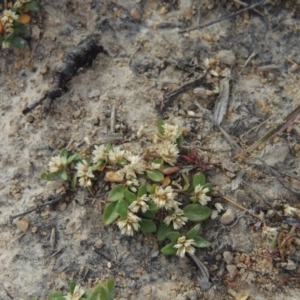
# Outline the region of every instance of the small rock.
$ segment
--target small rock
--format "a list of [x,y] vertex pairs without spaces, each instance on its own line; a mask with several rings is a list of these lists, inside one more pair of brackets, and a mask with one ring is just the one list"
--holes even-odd
[[80,109],[79,111],[78,109],[73,115],[74,119],[78,119],[80,117],[81,113]]
[[94,245],[97,249],[101,249],[102,248],[104,244],[102,240],[97,240],[99,241],[96,241]]
[[216,56],[220,63],[223,63],[227,65],[231,66],[235,65],[236,59],[234,52],[231,50],[221,50]]
[[160,252],[158,250],[153,252],[152,252],[150,257],[152,258],[150,259],[154,259],[157,258]]
[[99,125],[100,121],[98,117],[94,118],[91,120],[91,121],[94,126],[95,126]]
[[26,232],[28,230],[29,224],[29,218],[26,216],[24,217],[20,220],[18,220],[16,224],[19,230],[23,231],[21,232]]
[[33,123],[34,121],[34,117],[32,115],[28,115],[26,118],[26,121],[29,123]]
[[110,269],[112,266],[111,262],[108,262],[107,264],[107,268]]
[[287,263],[282,263],[282,267],[286,269],[287,270],[294,270],[298,267],[297,266],[293,261],[289,259]]
[[67,205],[68,204],[64,203],[60,206],[59,210],[60,208],[60,211],[65,211],[65,210],[67,206]]
[[227,265],[226,268],[229,274],[229,277],[232,279],[236,276],[237,272],[237,267],[234,265]]
[[191,291],[187,291],[185,294],[186,297],[190,300],[196,300],[198,299],[198,295],[197,290],[189,290]]
[[225,213],[221,216],[220,221],[223,225],[227,225],[229,224],[235,219],[236,215],[234,211],[232,211],[234,210],[230,208],[228,209],[227,209]]
[[100,90],[93,89],[88,93],[88,97],[91,98],[100,96],[100,92],[101,94]]
[[134,20],[140,20],[142,18],[142,14],[140,10],[137,8],[133,8],[130,13],[131,14],[131,18]]
[[228,263],[228,265],[232,264],[233,260],[233,256],[231,252],[227,251],[224,251],[223,254],[224,259],[227,265]]

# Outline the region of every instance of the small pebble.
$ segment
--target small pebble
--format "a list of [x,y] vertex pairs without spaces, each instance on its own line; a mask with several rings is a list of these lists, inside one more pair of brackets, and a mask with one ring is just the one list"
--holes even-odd
[[134,20],[140,20],[142,17],[141,11],[137,8],[133,8],[130,13],[131,14],[131,18]]
[[230,208],[228,209],[227,209],[225,213],[221,216],[220,221],[222,224],[227,225],[231,223],[235,218],[236,216],[234,211],[232,211],[234,210]]
[[111,262],[108,262],[107,264],[107,268],[110,269],[112,266]]
[[91,98],[100,96],[101,93],[100,90],[93,89],[88,93],[88,97]]
[[29,123],[33,123],[34,121],[34,117],[32,115],[28,115],[26,118],[26,121]]
[[229,274],[229,277],[232,279],[236,276],[237,272],[237,267],[234,265],[227,265],[226,268]]
[[234,52],[231,50],[222,50],[216,55],[217,61],[218,59],[220,63],[223,63],[227,65],[231,66],[235,65],[236,61],[236,58]]
[[28,230],[29,224],[29,218],[26,216],[24,217],[20,220],[18,220],[16,224],[19,230],[23,231],[21,232],[26,232]]
[[223,254],[224,259],[227,265],[228,263],[228,265],[232,264],[233,260],[233,256],[231,252],[227,251],[224,251]]
[[65,210],[67,206],[66,202],[65,204],[64,202],[60,207],[60,211],[65,211]]

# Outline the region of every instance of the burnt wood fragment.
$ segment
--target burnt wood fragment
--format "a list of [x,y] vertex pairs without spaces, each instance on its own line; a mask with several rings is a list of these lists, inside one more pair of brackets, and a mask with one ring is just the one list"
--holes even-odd
[[108,53],[102,46],[97,43],[97,35],[94,34],[89,36],[80,42],[77,46],[73,48],[68,52],[64,58],[56,67],[54,75],[54,81],[52,87],[44,93],[42,97],[36,101],[26,107],[22,112],[25,115],[39,105],[45,100],[47,99],[48,101],[44,108],[44,116],[48,114],[52,103],[54,99],[59,98],[62,94],[62,90],[65,84],[76,74],[79,69],[88,64],[91,65],[93,61],[100,52],[104,53],[108,55]]

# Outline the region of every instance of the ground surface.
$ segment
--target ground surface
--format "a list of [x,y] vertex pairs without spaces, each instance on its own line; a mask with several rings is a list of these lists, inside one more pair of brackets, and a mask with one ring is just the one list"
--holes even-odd
[[[201,8],[196,1],[79,1],[40,1],[41,10],[30,26],[32,33],[31,50],[2,50],[0,64],[1,108],[0,189],[0,266],[0,299],[9,299],[8,293],[15,299],[45,299],[50,290],[66,290],[69,281],[75,280],[87,289],[101,279],[115,277],[119,299],[298,299],[300,274],[299,237],[289,244],[282,260],[278,253],[270,254],[271,238],[262,236],[262,228],[257,219],[242,218],[235,227],[226,228],[220,221],[220,216],[203,224],[203,236],[213,244],[209,249],[198,251],[197,256],[203,260],[211,270],[213,286],[208,292],[202,292],[198,286],[193,265],[188,259],[166,258],[159,253],[160,246],[153,236],[136,235],[132,238],[121,236],[117,227],[104,227],[101,216],[108,186],[104,182],[94,198],[82,189],[53,209],[47,207],[27,215],[30,227],[24,234],[17,226],[18,218],[11,224],[8,217],[34,207],[60,188],[61,183],[48,183],[40,179],[40,174],[46,170],[49,159],[65,146],[72,150],[85,147],[84,137],[88,137],[93,145],[112,137],[110,130],[110,115],[113,104],[117,112],[117,133],[123,135],[128,147],[141,147],[138,141],[127,142],[140,125],[145,125],[147,133],[155,130],[155,122],[158,112],[154,104],[159,106],[164,92],[174,90],[187,81],[187,71],[175,67],[175,62],[197,63],[203,66],[205,58],[214,58],[223,50],[232,50],[236,58],[233,62],[211,66],[215,73],[231,71],[229,106],[221,125],[240,145],[250,145],[299,105],[299,72],[290,60],[300,63],[299,44],[299,19],[293,17],[292,9],[273,4],[257,8],[261,15],[252,11],[202,29],[179,35],[178,30],[196,25],[201,10],[201,24],[238,9],[229,1],[202,1]],[[299,209],[299,197],[287,190],[255,158],[233,163],[230,158],[239,152],[230,146],[217,129],[194,104],[195,99],[212,113],[217,96],[191,89],[164,108],[164,117],[186,129],[188,133],[183,146],[197,148],[203,159],[223,163],[206,172],[209,181],[215,184],[215,195],[226,195],[257,214],[264,211],[268,226],[286,234],[292,227],[281,219],[284,203]],[[50,114],[46,120],[40,118],[41,106],[24,117],[21,112],[25,105],[37,99],[50,86],[54,67],[68,50],[89,34],[97,30],[103,34],[101,44],[109,51],[110,57],[100,54],[91,67],[84,68],[68,84],[64,95],[54,103]],[[295,189],[300,189],[299,125],[295,124],[263,148],[254,152],[253,156],[261,158],[286,176]],[[221,76],[208,75],[202,87],[211,91],[220,85]],[[216,196],[211,203],[220,202],[226,208],[232,208],[237,216],[244,212]],[[56,231],[56,244],[51,246],[50,237],[54,227]],[[267,65],[277,65],[264,71],[258,68]],[[191,118],[187,111],[193,111],[199,118]],[[256,54],[246,63],[252,52]]]

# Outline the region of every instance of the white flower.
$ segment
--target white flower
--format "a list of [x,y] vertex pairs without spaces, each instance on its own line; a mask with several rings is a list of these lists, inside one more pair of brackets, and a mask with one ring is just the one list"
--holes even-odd
[[120,149],[120,147],[114,147],[114,148],[110,150],[108,154],[109,156],[109,160],[112,164],[116,164],[122,160],[125,156],[125,151]]
[[177,250],[176,254],[181,257],[183,257],[185,256],[185,252],[187,252],[191,254],[194,254],[195,250],[194,246],[196,245],[194,239],[189,239],[187,240],[185,236],[182,236],[178,238],[177,242],[174,246]]
[[67,158],[59,155],[58,155],[51,158],[49,164],[48,163],[49,169],[49,171],[52,173],[56,173],[66,168],[67,164]]
[[160,169],[161,165],[160,163],[156,163],[152,162],[149,166],[150,170],[155,170]]
[[284,207],[284,215],[287,216],[294,216],[296,214],[297,210],[297,208],[292,207],[287,204],[285,204]]
[[19,8],[23,6],[28,2],[33,1],[31,0],[17,0],[14,5],[15,8]]
[[101,160],[103,160],[107,161],[108,157],[108,153],[105,145],[100,145],[102,146],[95,146],[95,150],[93,150],[92,154],[94,155],[93,160],[94,163],[96,163]]
[[214,203],[216,204],[214,205],[216,209],[219,213],[223,210],[224,210],[224,206],[223,208],[222,204],[218,203]]
[[170,223],[173,222],[173,227],[175,230],[179,229],[184,225],[185,225],[188,220],[188,218],[184,216],[184,214],[183,210],[179,209],[180,208],[175,208],[174,213],[173,211],[172,215],[167,216],[164,220],[164,222],[168,227]]
[[167,140],[166,140],[157,145],[157,149],[156,150],[159,156],[161,156],[163,160],[171,165],[174,165],[176,162],[178,157],[179,151],[179,150],[176,144],[171,142]]
[[145,202],[149,201],[149,197],[145,194],[143,196],[139,197],[129,205],[128,209],[132,211],[133,213],[137,213],[140,209],[144,214],[149,208],[149,207],[147,203]]
[[164,133],[163,131],[163,136],[162,138],[171,142],[176,142],[176,140],[179,136],[179,130],[178,126],[174,125],[171,125],[166,123],[163,125]]
[[7,25],[5,24],[9,24],[11,25],[7,27],[11,27],[13,23],[14,20],[18,20],[19,16],[14,12],[10,10],[6,10],[4,11],[4,15],[1,19],[1,23],[5,26]]
[[66,298],[64,299],[68,300],[78,300],[84,295],[85,291],[81,288],[79,287],[81,286],[76,285],[74,290],[73,293],[74,294],[68,293],[68,295],[64,297]]
[[169,209],[178,207],[177,206],[177,202],[173,199],[175,199],[176,195],[173,190],[171,186],[167,186],[164,190],[162,187],[157,188],[155,192],[151,197],[154,202],[157,206],[158,208],[162,208],[163,207],[168,210]]
[[126,219],[122,219],[122,218],[117,221],[117,224],[120,230],[121,230],[121,234],[129,235],[132,236],[133,234],[133,230],[138,231],[140,226],[139,223],[141,219],[137,216],[130,212],[128,212],[127,217]]
[[136,178],[132,178],[132,179],[127,180],[125,184],[126,184],[127,188],[128,186],[130,190],[134,192],[137,192],[137,188],[140,184],[138,180]]
[[130,162],[130,163],[124,166],[119,172],[122,174],[124,174],[127,179],[129,179],[136,178],[136,174],[143,174],[146,168],[145,162],[142,160],[140,156],[129,156],[128,159]]
[[85,159],[81,162],[77,163],[76,167],[77,171],[77,177],[79,177],[79,182],[80,186],[85,187],[90,187],[92,184],[91,178],[93,178],[95,177],[92,172],[92,168]]
[[210,191],[209,190],[208,188],[203,188],[200,184],[196,186],[194,191],[195,195],[195,196],[200,204],[202,205],[206,205],[211,199],[211,197],[207,196],[206,193]]

